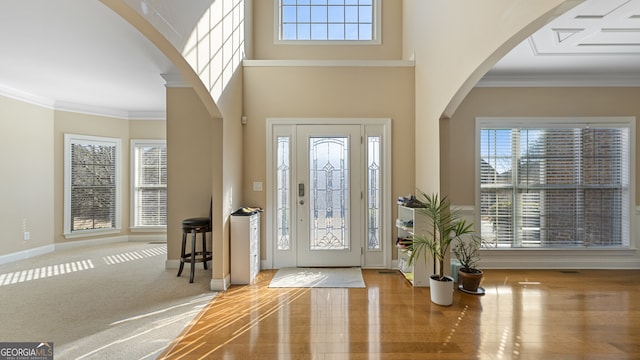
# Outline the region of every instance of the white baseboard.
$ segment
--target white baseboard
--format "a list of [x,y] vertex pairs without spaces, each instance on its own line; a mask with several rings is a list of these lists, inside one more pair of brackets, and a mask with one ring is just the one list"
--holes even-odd
[[55,246],[53,244],[21,251],[4,255],[0,255],[0,265],[14,262],[50,253],[55,251]]
[[478,265],[484,269],[568,269],[606,269],[610,270],[633,269],[640,269],[640,262],[635,258],[621,258],[603,257],[605,258],[575,259],[556,260],[552,259],[547,260],[538,258],[522,259],[506,258],[508,259],[483,259]]
[[64,250],[93,245],[97,245],[113,243],[122,242],[128,242],[128,236],[116,236],[114,237],[109,237],[97,239],[93,239],[74,241],[67,242],[61,243],[55,243],[55,250]]
[[166,234],[157,234],[153,235],[129,235],[128,237],[128,241],[131,242],[167,242],[167,238]]
[[212,278],[210,284],[210,290],[213,291],[225,291],[229,288],[230,284],[230,274],[227,274],[225,277],[220,279]]
[[[149,242],[151,241],[166,242],[166,234],[159,235],[136,235],[107,237],[98,239],[79,240],[52,244],[3,255],[0,255],[0,265],[27,259],[60,250],[65,250],[88,246],[122,242]],[[174,267],[177,269],[177,265]]]
[[493,250],[481,250],[479,267],[487,269],[607,269],[640,269],[640,262],[637,249],[584,249],[580,250],[562,249],[497,249]]

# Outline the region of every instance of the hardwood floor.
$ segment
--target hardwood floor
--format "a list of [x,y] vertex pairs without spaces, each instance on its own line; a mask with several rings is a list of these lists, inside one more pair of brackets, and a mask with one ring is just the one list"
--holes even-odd
[[486,270],[482,286],[487,291],[484,296],[469,295],[455,290],[453,306],[443,307],[430,303],[428,288],[412,288],[396,270],[363,270],[366,289],[313,288],[309,289],[273,289],[267,287],[275,271],[262,271],[255,285],[231,287],[227,292],[218,295],[201,314],[198,320],[168,347],[160,359],[466,359],[640,359],[640,270],[582,270],[570,271],[548,270]]

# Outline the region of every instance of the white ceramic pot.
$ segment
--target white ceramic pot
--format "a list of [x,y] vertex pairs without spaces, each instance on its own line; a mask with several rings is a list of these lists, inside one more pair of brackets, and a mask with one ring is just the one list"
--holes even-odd
[[430,287],[431,301],[437,305],[448,306],[452,305],[453,301],[454,286],[454,282],[453,278],[449,276],[445,276],[447,279],[447,281],[443,281],[437,280],[438,276],[433,274],[430,278]]

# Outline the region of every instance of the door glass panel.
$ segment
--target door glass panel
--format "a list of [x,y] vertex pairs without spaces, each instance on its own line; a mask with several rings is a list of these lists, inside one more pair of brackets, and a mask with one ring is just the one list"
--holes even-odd
[[367,173],[368,213],[367,219],[368,239],[367,244],[369,250],[381,250],[380,235],[381,199],[380,174],[381,176],[380,159],[380,136],[369,136],[367,142]]
[[310,250],[345,250],[350,248],[348,216],[349,212],[349,160],[348,137],[310,137],[309,158],[309,176],[310,182],[309,186],[310,214]]
[[290,228],[289,223],[291,214],[290,193],[290,138],[287,136],[281,136],[277,138],[277,172],[276,208],[277,224],[276,228],[277,240],[277,250],[288,250],[291,248],[290,239]]

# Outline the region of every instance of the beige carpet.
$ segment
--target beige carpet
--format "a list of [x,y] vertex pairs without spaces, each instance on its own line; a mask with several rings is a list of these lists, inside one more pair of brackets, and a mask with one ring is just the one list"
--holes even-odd
[[166,244],[118,243],[65,250],[10,264],[0,265],[0,301],[3,310],[0,341],[33,342],[53,342],[55,359],[155,359],[170,342],[175,339],[216,293],[209,291],[211,270],[196,269],[195,283],[188,283],[189,269],[187,264],[181,278],[176,277],[177,270],[165,270]]
[[360,268],[284,268],[278,270],[271,281],[269,287],[274,288],[300,288],[311,287],[334,288],[364,288],[365,285]]

